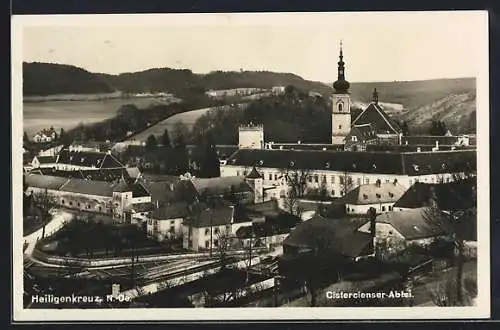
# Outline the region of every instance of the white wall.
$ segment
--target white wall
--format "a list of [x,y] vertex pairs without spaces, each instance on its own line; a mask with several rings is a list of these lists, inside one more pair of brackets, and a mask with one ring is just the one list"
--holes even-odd
[[383,213],[387,212],[392,211],[392,207],[394,203],[395,202],[392,202],[388,203],[384,203],[366,204],[362,205],[350,204],[346,204],[346,210],[347,214],[362,214],[366,215],[371,206],[372,207],[376,209],[377,213]]

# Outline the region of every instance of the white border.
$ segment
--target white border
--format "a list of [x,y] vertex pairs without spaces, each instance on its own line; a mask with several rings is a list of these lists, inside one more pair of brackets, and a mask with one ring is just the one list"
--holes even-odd
[[[221,19],[228,20],[235,24],[279,24],[290,23],[288,15],[296,15],[297,19],[293,23],[300,24],[301,13],[215,14],[168,14],[168,19],[163,15],[78,15],[12,16],[12,138],[13,240],[14,244],[13,249],[13,321],[139,321],[256,320],[316,320],[341,319],[345,320],[388,319],[398,320],[417,319],[449,319],[486,318],[490,317],[490,265],[489,218],[489,102],[488,13],[484,11],[473,11],[469,13],[484,16],[484,34],[477,37],[482,39],[484,47],[481,51],[481,58],[472,60],[480,61],[481,69],[477,79],[477,121],[478,221],[478,294],[477,305],[473,307],[415,307],[393,308],[374,307],[370,308],[355,307],[321,308],[265,308],[153,309],[122,309],[80,310],[76,309],[56,310],[23,309],[22,294],[23,263],[21,242],[22,232],[22,201],[21,197],[22,165],[22,139],[23,129],[22,76],[23,26],[48,26],[75,25],[88,26],[91,19],[91,25],[156,25],[181,24],[193,25],[193,20],[198,24],[219,24]],[[388,15],[401,15],[401,12],[355,13],[359,15],[372,15],[382,19]],[[447,12],[415,12],[425,20],[426,15],[446,15]],[[307,13],[320,17],[331,14],[325,13]],[[354,13],[336,13],[336,15],[351,15]]]

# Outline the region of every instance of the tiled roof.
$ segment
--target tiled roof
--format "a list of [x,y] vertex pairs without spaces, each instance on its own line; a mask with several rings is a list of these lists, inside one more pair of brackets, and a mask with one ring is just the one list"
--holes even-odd
[[234,193],[252,192],[252,189],[245,180],[245,176],[229,176],[227,177],[205,178],[195,178],[191,180],[192,185],[199,195],[205,195],[203,194],[214,195],[220,195],[231,192],[231,188]]
[[178,202],[172,204],[166,205],[154,210],[151,214],[152,219],[160,220],[180,218],[184,218],[188,216],[190,212],[187,202]]
[[403,236],[408,240],[419,239],[440,236],[448,233],[446,231],[439,223],[439,221],[433,221],[431,216],[428,215],[429,209],[427,208],[419,208],[415,209],[384,213],[378,216],[376,221],[379,223],[385,223],[389,224]]
[[440,209],[449,211],[465,209],[475,207],[472,197],[475,192],[476,186],[476,182],[475,178],[464,181],[434,184],[422,183],[416,183],[409,188],[394,205],[394,207],[405,208],[420,208],[426,206],[428,206],[432,196],[435,196],[436,201]]
[[37,159],[40,164],[45,164],[56,163],[57,157],[55,156],[36,156]]
[[315,170],[389,174],[414,175],[449,173],[451,169],[462,168],[466,165],[475,171],[476,166],[476,150],[401,153],[395,152],[351,152],[287,150],[240,149],[227,160],[227,166],[239,166],[248,167],[252,166],[269,168],[288,169],[306,169]]
[[128,175],[125,169],[119,168],[104,169],[82,170],[73,170],[69,171],[65,170],[56,170],[52,168],[39,168],[41,169],[36,169],[38,173],[46,175],[56,176],[70,178],[76,178],[89,180],[96,181],[100,181],[115,182],[124,178],[130,182]]
[[78,179],[69,179],[67,183],[60,188],[61,191],[77,193],[89,195],[103,196],[108,197],[112,197],[113,193],[113,186],[107,182],[101,181],[93,181]]
[[60,164],[65,164],[79,166],[101,168],[115,168],[124,167],[113,155],[101,152],[90,152],[86,151],[82,152],[71,152],[67,150],[61,150],[59,154],[58,161],[56,161]]
[[42,189],[58,190],[62,186],[68,181],[68,178],[53,176],[44,175],[30,174],[25,175],[27,187],[34,187]]
[[251,171],[246,177],[246,178],[251,179],[257,179],[262,178],[261,174],[257,171],[255,167],[253,167]]
[[185,223],[193,227],[205,227],[225,225],[230,225],[233,218],[234,208],[227,206],[221,206],[216,208],[209,208],[207,207],[200,210],[193,211],[193,214],[190,215]]
[[284,241],[283,245],[313,249],[316,248],[333,252],[349,257],[354,257],[358,256],[368,247],[371,242],[370,234],[358,232],[347,219],[329,219],[316,215],[311,219],[303,222],[296,227]]
[[154,203],[148,202],[144,203],[136,203],[131,206],[131,209],[135,211],[136,212],[147,212],[155,210],[156,207],[155,207]]
[[377,134],[398,134],[401,130],[397,122],[393,120],[386,114],[381,106],[377,103],[372,102],[352,123],[354,125],[368,124],[372,124],[374,129]]
[[370,184],[366,184],[358,186],[354,189],[347,193],[343,199],[347,204],[359,205],[368,204],[383,203],[396,202],[404,193],[406,189],[403,186],[396,182],[391,183],[381,183],[378,186],[377,183]]

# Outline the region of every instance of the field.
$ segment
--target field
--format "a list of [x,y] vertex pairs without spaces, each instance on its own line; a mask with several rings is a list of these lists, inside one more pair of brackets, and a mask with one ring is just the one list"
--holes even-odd
[[148,136],[153,135],[158,137],[162,135],[165,129],[167,129],[171,138],[173,138],[172,134],[175,130],[176,123],[181,122],[190,130],[198,119],[212,108],[204,108],[177,114],[162,121],[153,126],[152,126],[140,133],[130,137],[132,139],[139,141],[145,142]]
[[23,121],[24,129],[30,137],[41,129],[53,126],[58,132],[62,127],[66,130],[73,128],[81,123],[88,124],[102,121],[114,117],[116,112],[122,105],[129,104],[133,104],[142,109],[148,108],[152,105],[160,103],[168,103],[160,98],[150,97],[136,98],[124,99],[118,98],[114,99],[96,100],[61,101],[23,102]]

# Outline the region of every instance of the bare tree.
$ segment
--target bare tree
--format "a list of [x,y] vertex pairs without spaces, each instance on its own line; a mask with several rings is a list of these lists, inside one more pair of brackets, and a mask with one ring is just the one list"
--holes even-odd
[[[474,186],[469,197],[472,201],[472,207],[467,207],[467,205],[471,205],[470,201],[463,201],[459,193],[455,192],[453,184],[448,184],[451,194],[456,197],[456,205],[464,205],[464,210],[459,207],[452,210],[442,210],[440,207],[441,203],[440,196],[437,195],[433,188],[431,192],[432,195],[429,201],[429,205],[424,212],[424,219],[429,225],[443,231],[452,239],[455,247],[455,263],[456,267],[455,290],[454,299],[449,298],[448,301],[457,305],[464,305],[463,288],[463,273],[465,237],[467,230],[465,224],[466,221],[471,221],[471,219],[476,213],[476,190]],[[449,293],[449,289],[445,292]]]
[[345,170],[339,178],[340,179],[340,183],[343,195],[346,195],[353,187],[352,177],[348,174],[350,174],[349,172]]
[[57,204],[57,201],[54,195],[50,194],[46,188],[44,191],[45,192],[33,193],[33,199],[36,205],[41,211],[41,218],[43,227],[42,228],[42,239],[46,238],[45,237],[45,233],[46,227],[51,218],[50,210],[54,208]]
[[284,198],[285,207],[290,214],[300,216],[302,212],[301,208],[299,206],[299,199],[303,197],[307,189],[307,181],[310,175],[310,170],[291,169],[287,169],[283,174],[285,178],[286,182],[288,186],[288,191]]
[[231,249],[232,237],[231,233],[226,230],[222,230],[217,233],[216,234],[217,243],[216,248],[218,258],[220,265],[220,271],[223,271],[226,267],[228,263],[228,251]]

